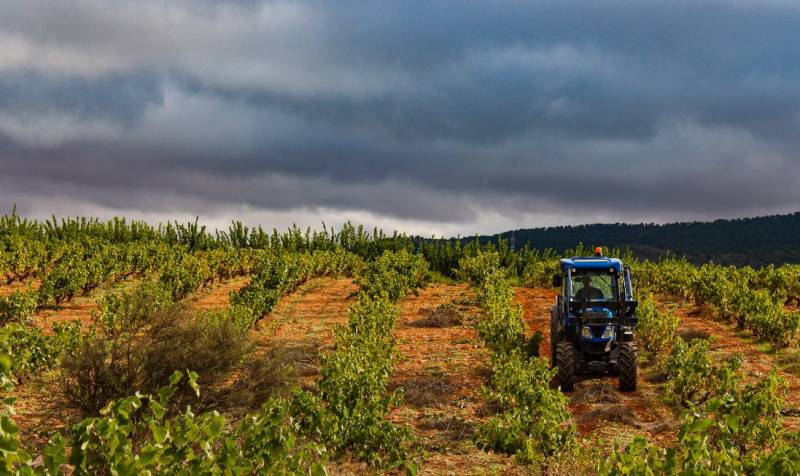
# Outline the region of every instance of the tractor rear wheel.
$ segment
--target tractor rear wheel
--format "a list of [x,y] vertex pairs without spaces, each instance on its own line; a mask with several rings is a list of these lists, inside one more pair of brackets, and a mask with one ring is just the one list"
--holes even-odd
[[556,365],[558,370],[557,375],[557,381],[562,391],[570,391],[574,390],[575,384],[575,350],[573,345],[568,342],[559,342],[556,348]]
[[618,361],[619,391],[635,391],[637,386],[637,345],[633,342],[624,342],[620,344]]

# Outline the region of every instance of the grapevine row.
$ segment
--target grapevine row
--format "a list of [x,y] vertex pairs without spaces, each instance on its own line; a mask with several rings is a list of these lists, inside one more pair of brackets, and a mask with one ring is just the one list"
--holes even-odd
[[488,400],[497,404],[502,410],[479,429],[478,442],[484,448],[515,455],[518,461],[525,463],[546,463],[547,458],[575,447],[575,430],[566,407],[567,399],[559,390],[549,387],[555,371],[551,369],[547,360],[538,356],[541,333],[527,338],[521,308],[513,303],[513,289],[505,276],[497,253],[482,253],[470,258],[461,259],[460,268],[462,275],[471,282],[485,311],[477,325],[479,336],[492,353],[490,385],[483,390]]
[[[61,474],[67,464],[75,474],[119,473],[200,474],[234,473],[325,474],[323,463],[328,457],[349,454],[384,468],[403,466],[413,472],[410,432],[385,420],[389,409],[398,404],[402,394],[386,390],[397,355],[391,334],[396,316],[393,303],[428,282],[426,261],[407,252],[388,252],[366,265],[353,255],[340,250],[332,252],[267,254],[258,257],[252,282],[232,297],[232,303],[226,314],[217,316],[245,326],[274,308],[278,298],[312,276],[356,274],[360,289],[357,303],[352,307],[348,325],[336,329],[336,349],[324,357],[317,392],[297,389],[289,398],[269,398],[259,412],[247,416],[233,428],[216,412],[193,413],[189,408],[175,415],[172,402],[183,390],[182,380],[199,397],[198,375],[193,372],[174,373],[166,387],[110,401],[98,416],[85,419],[71,428],[69,440],[55,433],[33,466],[34,457],[20,446],[16,426],[11,418],[13,399],[7,397],[0,421],[1,452],[0,473]],[[125,331],[127,323],[119,320],[132,311],[134,320],[146,318],[147,314],[169,308],[173,295],[163,283],[149,283],[156,288],[133,291],[133,297],[164,296],[146,301],[145,308],[124,296],[105,298],[100,319],[104,339],[127,332],[135,337],[142,333],[135,329]],[[1,377],[6,391],[10,391],[15,370],[12,358],[0,351]],[[96,337],[77,335],[72,347],[83,345]]]

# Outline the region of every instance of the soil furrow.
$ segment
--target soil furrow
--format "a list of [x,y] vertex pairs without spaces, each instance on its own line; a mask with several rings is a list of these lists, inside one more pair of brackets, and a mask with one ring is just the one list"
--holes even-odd
[[434,284],[414,295],[410,295],[399,304],[400,313],[394,335],[397,339],[400,360],[393,374],[392,386],[404,390],[404,404],[390,415],[392,420],[410,425],[428,454],[420,469],[420,474],[463,474],[473,468],[495,467],[505,474],[513,473],[514,465],[510,458],[481,451],[472,439],[478,425],[487,418],[488,410],[481,389],[487,383],[490,354],[480,343],[473,325],[480,310],[474,304],[474,294],[464,285]]

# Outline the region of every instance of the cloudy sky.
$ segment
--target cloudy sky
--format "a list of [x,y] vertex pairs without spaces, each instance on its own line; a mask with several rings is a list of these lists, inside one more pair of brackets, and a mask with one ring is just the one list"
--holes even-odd
[[661,221],[757,215],[800,210],[800,3],[788,1],[554,2],[482,0],[323,1],[3,0],[0,7],[0,214],[16,203],[24,215],[122,215],[154,221],[199,215],[205,223],[224,226],[232,217],[271,226],[335,224],[348,220],[429,235],[491,233],[514,227],[605,221]]

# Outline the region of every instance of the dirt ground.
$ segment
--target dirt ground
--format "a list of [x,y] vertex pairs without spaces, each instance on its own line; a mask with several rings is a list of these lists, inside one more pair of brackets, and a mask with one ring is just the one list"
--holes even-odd
[[47,334],[51,333],[52,324],[64,324],[76,321],[81,323],[82,329],[86,330],[90,327],[94,319],[93,314],[98,310],[98,303],[103,296],[109,293],[116,292],[134,285],[135,281],[124,281],[101,286],[92,290],[87,294],[75,297],[71,301],[63,303],[55,307],[42,309],[33,314],[30,320],[32,324],[41,329]]
[[[437,284],[420,291],[418,296],[411,295],[399,304],[400,313],[395,332],[401,359],[393,375],[392,386],[404,390],[404,404],[391,415],[392,420],[410,425],[427,455],[421,466],[420,474],[455,474],[492,472],[506,474],[522,472],[507,456],[484,452],[477,448],[472,438],[479,424],[487,419],[489,412],[481,390],[488,380],[490,355],[480,342],[473,326],[481,310],[475,306],[473,293],[464,285],[449,285]],[[430,318],[438,313],[449,313],[458,318],[440,321]]]
[[218,309],[222,309],[228,306],[230,302],[230,293],[238,291],[250,281],[249,277],[236,277],[231,279],[218,282],[207,288],[205,288],[186,298],[187,303],[199,309],[205,309],[209,310]]
[[18,290],[23,291],[27,290],[29,286],[34,289],[38,289],[40,282],[38,279],[31,279],[19,281],[15,281],[10,284],[6,284],[5,285],[6,281],[4,277],[0,277],[0,298],[11,294]]
[[[479,341],[474,325],[481,311],[476,305],[474,295],[466,285],[435,284],[401,301],[395,335],[401,357],[392,378],[392,388],[404,390],[405,402],[389,416],[393,421],[410,425],[424,452],[420,474],[526,474],[529,470],[515,464],[512,458],[479,450],[472,438],[477,428],[491,413],[481,390],[489,378],[489,353]],[[627,393],[619,392],[613,377],[584,376],[577,383],[575,391],[567,393],[573,420],[580,435],[588,438],[601,437],[609,447],[616,441],[623,443],[639,434],[665,445],[674,442],[678,424],[675,411],[665,402],[663,384],[657,381],[654,369],[641,365],[638,391]],[[355,302],[356,285],[349,279],[318,278],[310,280],[282,299],[274,312],[257,323],[252,332],[259,353],[278,348],[293,352],[301,371],[301,383],[310,387],[318,376],[318,354],[331,348],[334,325],[347,323],[349,306]],[[683,301],[659,297],[660,306],[675,308],[682,322],[680,330],[684,336],[713,336],[711,350],[721,357],[737,351],[744,355],[743,371],[751,378],[764,377],[775,365],[787,383],[787,414],[800,408],[800,358],[796,351],[774,351],[733,326],[716,322],[701,310]],[[47,432],[64,427],[77,418],[53,390],[57,382],[53,373],[45,372],[42,376],[25,381],[17,388],[17,417],[24,438],[39,442]],[[541,355],[549,358],[549,331],[550,307],[555,299],[555,291],[548,289],[516,288],[515,300],[521,307],[530,333],[543,332]],[[77,319],[90,324],[98,297],[127,284],[100,288],[59,308],[38,312],[32,319],[35,325],[48,329],[50,323]],[[247,278],[237,278],[216,285],[189,298],[187,302],[200,309],[220,309],[228,305],[230,293],[247,284]],[[336,474],[357,473],[359,468],[346,465],[332,467]],[[800,428],[798,417],[787,417],[787,427]],[[5,286],[0,286],[0,293],[8,292]]]
[[270,351],[282,352],[292,360],[298,371],[301,385],[310,389],[319,374],[319,354],[332,348],[334,325],[347,323],[349,306],[355,302],[354,294],[358,288],[349,278],[332,279],[328,278],[316,278],[304,283],[294,292],[284,297],[273,312],[256,323],[252,332],[252,336],[256,343],[256,353],[264,353]]

